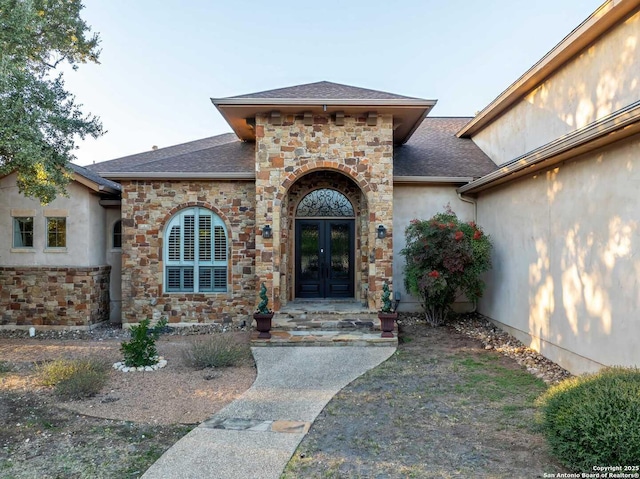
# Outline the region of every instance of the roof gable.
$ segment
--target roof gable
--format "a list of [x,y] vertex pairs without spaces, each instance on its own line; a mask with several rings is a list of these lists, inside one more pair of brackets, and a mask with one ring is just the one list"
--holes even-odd
[[267,116],[276,112],[280,115],[291,115],[298,117],[308,114],[325,116],[341,114],[349,115],[390,114],[394,119],[393,140],[397,145],[407,141],[423,119],[436,104],[436,100],[430,100],[405,96],[330,82],[324,81],[226,98],[210,99],[239,138],[245,141],[255,141],[256,135],[254,128],[256,117],[260,115]]

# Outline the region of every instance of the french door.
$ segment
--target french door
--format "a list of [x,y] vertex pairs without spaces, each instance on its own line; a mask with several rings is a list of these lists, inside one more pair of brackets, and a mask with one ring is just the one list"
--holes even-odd
[[349,298],[354,296],[354,220],[334,219],[298,219],[296,223],[296,297],[303,298]]

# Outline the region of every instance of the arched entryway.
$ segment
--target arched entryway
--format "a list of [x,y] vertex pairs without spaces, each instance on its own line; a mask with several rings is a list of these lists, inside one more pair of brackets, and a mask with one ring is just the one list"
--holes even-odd
[[352,178],[340,172],[329,170],[312,171],[299,178],[291,185],[283,199],[282,229],[285,248],[281,252],[281,264],[286,274],[281,279],[282,290],[288,292],[284,301],[302,298],[330,299],[336,298],[366,301],[369,277],[369,263],[363,260],[369,253],[369,214],[366,195]]
[[302,198],[296,209],[295,222],[295,296],[301,298],[354,298],[355,256],[355,210],[349,199],[343,193],[331,188],[320,188],[312,191]]

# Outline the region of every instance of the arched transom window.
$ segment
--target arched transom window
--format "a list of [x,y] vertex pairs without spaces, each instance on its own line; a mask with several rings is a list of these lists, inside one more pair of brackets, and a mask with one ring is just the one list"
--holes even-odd
[[350,201],[344,194],[332,189],[325,188],[315,190],[306,195],[300,202],[295,213],[297,217],[355,217],[354,209]]
[[170,292],[223,292],[227,290],[227,235],[223,221],[211,211],[204,208],[190,208],[181,211],[172,217],[166,228],[165,235],[164,259],[165,269],[165,291]]

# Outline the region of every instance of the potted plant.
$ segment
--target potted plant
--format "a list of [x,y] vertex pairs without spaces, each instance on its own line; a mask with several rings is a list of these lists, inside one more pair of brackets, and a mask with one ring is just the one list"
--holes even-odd
[[382,305],[381,309],[378,313],[378,318],[380,319],[382,332],[381,337],[394,338],[393,331],[395,327],[395,321],[397,320],[398,314],[392,306],[389,287],[387,282],[385,281],[382,288],[383,292],[381,299],[382,301]]
[[253,316],[256,321],[256,328],[259,332],[258,338],[263,339],[267,339],[271,338],[270,330],[272,325],[273,311],[268,308],[268,303],[267,290],[264,281],[261,286],[259,296],[261,300],[257,307],[257,309]]

